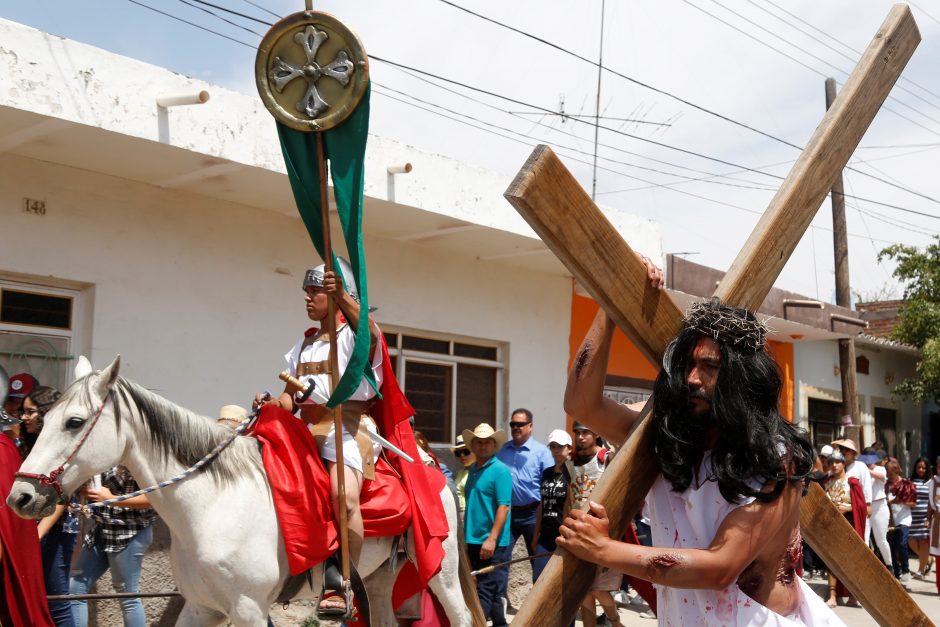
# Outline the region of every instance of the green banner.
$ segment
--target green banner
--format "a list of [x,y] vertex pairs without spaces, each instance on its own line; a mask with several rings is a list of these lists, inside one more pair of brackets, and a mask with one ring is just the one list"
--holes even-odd
[[[368,136],[370,85],[359,105],[342,124],[322,133],[325,156],[328,161],[345,242],[358,289],[361,312],[360,324],[356,332],[355,346],[346,368],[326,405],[332,408],[348,399],[359,386],[364,377],[377,389],[369,358],[371,340],[368,319],[369,306],[366,271],[362,241],[362,217],[365,150]],[[319,170],[317,162],[316,133],[293,130],[277,122],[277,128],[288,174],[297,207],[314,245],[321,258],[325,259],[321,215]],[[342,270],[333,254],[333,266],[342,277]]]

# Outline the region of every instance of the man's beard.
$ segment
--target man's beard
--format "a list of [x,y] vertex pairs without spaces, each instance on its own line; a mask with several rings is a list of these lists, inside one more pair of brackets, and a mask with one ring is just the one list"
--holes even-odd
[[706,434],[709,429],[717,425],[717,417],[714,412],[714,406],[711,398],[703,390],[695,390],[690,392],[689,396],[702,399],[708,402],[708,408],[699,410],[695,404],[689,403],[680,421],[674,422],[672,426],[680,431],[676,434],[680,439],[697,447],[702,445],[705,441]]

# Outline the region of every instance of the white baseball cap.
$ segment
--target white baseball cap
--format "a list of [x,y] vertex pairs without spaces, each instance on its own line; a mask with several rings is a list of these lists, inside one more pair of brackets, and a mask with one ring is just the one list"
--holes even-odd
[[548,435],[548,443],[553,443],[553,442],[562,446],[572,446],[572,439],[569,433],[561,429],[555,429]]

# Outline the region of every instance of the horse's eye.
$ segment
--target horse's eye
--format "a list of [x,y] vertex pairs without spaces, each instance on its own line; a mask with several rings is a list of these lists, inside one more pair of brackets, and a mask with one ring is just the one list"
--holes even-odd
[[85,419],[80,417],[70,417],[66,422],[66,428],[74,430],[82,427],[85,423]]

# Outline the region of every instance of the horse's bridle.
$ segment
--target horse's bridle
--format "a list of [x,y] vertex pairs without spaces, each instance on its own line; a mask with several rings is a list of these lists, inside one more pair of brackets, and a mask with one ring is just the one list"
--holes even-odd
[[61,483],[58,478],[65,470],[66,466],[84,444],[96,424],[102,413],[110,394],[104,398],[104,400],[92,417],[90,425],[72,451],[66,458],[61,465],[51,471],[48,475],[44,474],[20,472],[16,472],[14,478],[25,478],[38,480],[40,485],[53,487],[59,495],[60,499],[64,497],[64,494]]

